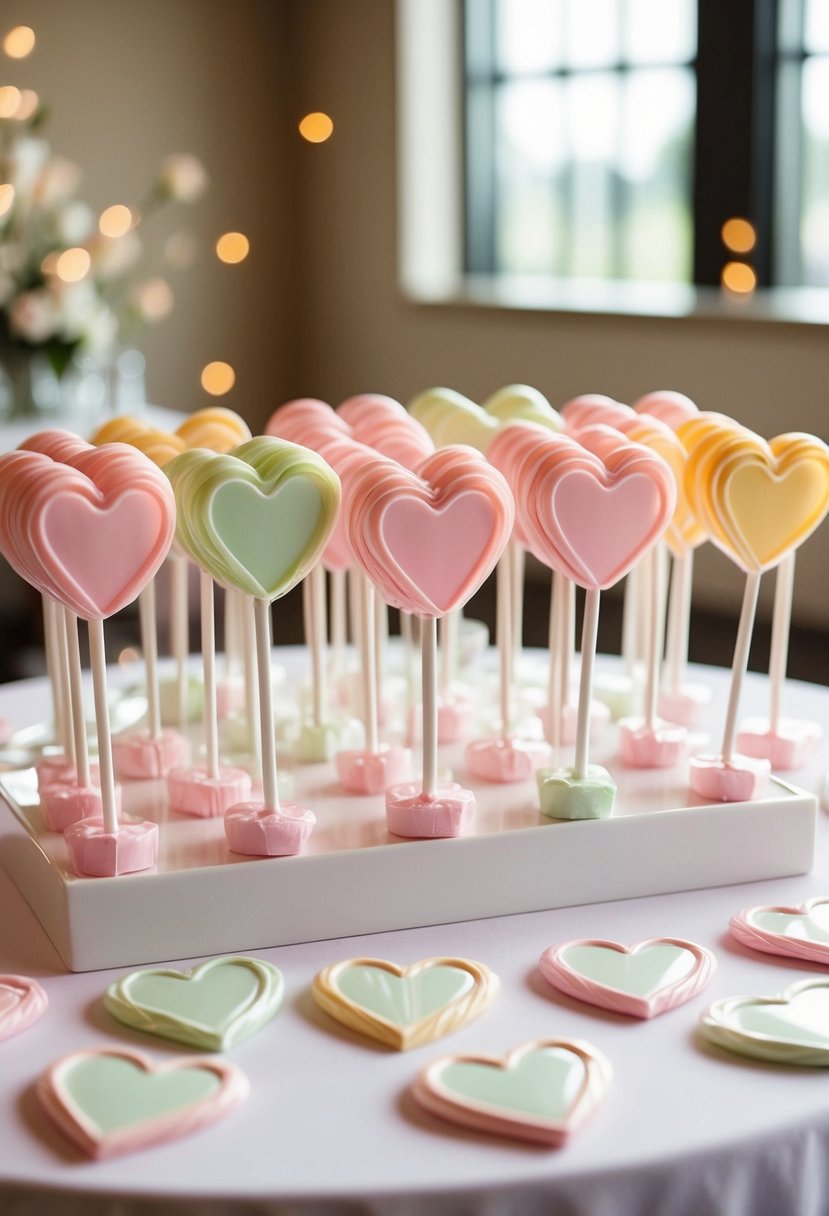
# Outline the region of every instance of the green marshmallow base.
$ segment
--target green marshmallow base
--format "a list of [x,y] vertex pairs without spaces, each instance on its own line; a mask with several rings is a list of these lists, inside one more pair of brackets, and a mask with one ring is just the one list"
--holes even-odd
[[606,769],[597,765],[589,765],[586,778],[577,778],[572,768],[540,768],[536,773],[541,812],[549,818],[570,820],[607,818],[612,812],[617,787]]
[[237,956],[228,956],[210,960],[191,970],[183,972],[170,969],[149,969],[132,972],[110,986],[102,999],[106,1009],[118,1021],[145,1032],[213,1052],[228,1050],[255,1033],[276,1014],[282,1002],[284,985],[281,973],[277,968],[261,960]]
[[363,747],[364,732],[360,723],[354,719],[343,718],[338,720],[323,722],[318,725],[307,723],[302,726],[293,746],[293,756],[299,763],[324,763],[332,760],[338,751]]

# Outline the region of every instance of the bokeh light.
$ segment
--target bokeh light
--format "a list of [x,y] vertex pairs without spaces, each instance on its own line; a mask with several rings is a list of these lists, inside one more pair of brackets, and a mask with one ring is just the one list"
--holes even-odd
[[9,183],[4,183],[0,185],[0,217],[6,214],[11,208],[14,202],[15,193],[15,189],[13,185]]
[[723,224],[721,231],[721,237],[724,244],[728,249],[736,253],[746,253],[752,250],[756,243],[756,232],[753,225],[747,220],[739,217],[732,217]]
[[20,121],[26,121],[34,116],[39,107],[39,95],[32,89],[25,88],[20,91],[20,101],[16,111],[15,110],[14,118]]
[[333,132],[334,124],[330,116],[323,112],[312,112],[304,116],[299,125],[299,132],[306,141],[313,143],[322,143],[329,139]]
[[723,268],[721,275],[722,285],[732,292],[739,294],[749,294],[754,290],[757,284],[757,278],[754,269],[746,263],[738,261],[729,261]]
[[174,300],[172,291],[168,283],[162,278],[154,278],[138,285],[135,290],[134,297],[141,315],[146,319],[152,321],[160,320],[170,312],[173,306]]
[[21,92],[16,86],[9,85],[0,87],[0,118],[11,118],[15,117],[19,108],[22,99]]
[[224,234],[217,240],[216,251],[218,258],[223,262],[229,264],[237,264],[244,260],[249,253],[250,245],[248,238],[240,232],[229,232]]
[[201,374],[201,383],[204,390],[211,395],[220,396],[228,393],[235,383],[235,372],[231,365],[222,361],[213,361],[204,367]]
[[133,225],[133,215],[129,208],[121,204],[114,204],[103,211],[99,217],[98,226],[102,235],[112,238],[117,238],[126,234]]
[[22,59],[27,57],[34,48],[36,39],[33,28],[23,25],[15,27],[7,32],[3,40],[3,49],[6,55],[14,59]]
[[73,247],[62,252],[55,263],[55,274],[64,282],[77,282],[84,278],[89,271],[91,263],[90,255],[87,250],[79,247]]

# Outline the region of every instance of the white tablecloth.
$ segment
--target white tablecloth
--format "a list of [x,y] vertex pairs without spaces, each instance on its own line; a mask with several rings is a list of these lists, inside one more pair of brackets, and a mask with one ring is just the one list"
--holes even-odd
[[[108,1163],[84,1162],[41,1117],[31,1086],[43,1069],[62,1052],[98,1044],[135,1044],[159,1060],[180,1054],[180,1048],[113,1023],[100,1004],[101,993],[119,972],[67,975],[27,905],[5,875],[0,872],[0,971],[36,976],[48,990],[50,1012],[25,1034],[0,1044],[0,1211],[5,1216],[156,1212],[243,1213],[471,1213],[492,1216],[815,1216],[829,1212],[829,1070],[785,1068],[731,1057],[699,1042],[697,1018],[712,1000],[731,995],[777,993],[795,981],[819,975],[822,968],[751,953],[727,935],[730,914],[754,903],[795,903],[829,892],[829,825],[820,814],[815,872],[798,878],[254,952],[282,968],[286,984],[285,1005],[273,1023],[230,1053],[253,1086],[248,1101],[224,1122],[188,1138]],[[523,1041],[553,1034],[589,1039],[612,1060],[616,1077],[607,1102],[568,1147],[551,1152],[455,1129],[418,1110],[406,1089],[423,1062],[449,1051],[501,1052]],[[403,963],[447,953],[480,959],[499,973],[503,989],[489,1013],[450,1038],[409,1053],[395,1053],[346,1032],[314,1006],[308,987],[319,968],[339,958],[370,954]],[[688,1004],[646,1023],[602,1012],[559,996],[540,979],[535,963],[545,947],[576,937],[603,937],[629,942],[660,935],[687,937],[713,949],[720,965],[711,985]],[[0,711],[20,725],[37,720],[46,699],[42,681],[0,688]],[[829,724],[829,690],[794,684],[786,691],[786,712]],[[795,780],[817,790],[829,763],[826,745],[819,759]],[[755,677],[748,680],[744,708],[762,712],[762,683]],[[725,673],[705,672],[718,693],[714,721],[721,722]]]

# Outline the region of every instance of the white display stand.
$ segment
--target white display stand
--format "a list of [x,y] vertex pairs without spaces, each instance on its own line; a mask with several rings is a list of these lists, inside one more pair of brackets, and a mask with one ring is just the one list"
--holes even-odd
[[625,770],[616,757],[613,730],[594,758],[610,767],[619,788],[613,817],[603,821],[555,822],[540,815],[534,782],[499,787],[475,782],[463,770],[463,747],[442,749],[441,761],[451,765],[456,779],[476,790],[477,810],[472,834],[456,840],[404,841],[386,832],[383,797],[348,797],[337,788],[333,765],[295,766],[296,800],[312,808],[318,819],[306,855],[262,860],[229,852],[221,819],[205,821],[169,813],[163,783],[133,783],[124,787],[124,814],[156,819],[161,827],[158,865],[154,870],[112,879],[81,879],[72,874],[62,836],[42,829],[34,770],[29,768],[1,774],[0,791],[11,809],[0,806],[0,860],[32,907],[69,969],[79,971],[270,947],[802,874],[812,867],[817,806],[815,796],[773,779],[766,797],[750,803],[707,805],[688,791],[686,766],[670,772]]

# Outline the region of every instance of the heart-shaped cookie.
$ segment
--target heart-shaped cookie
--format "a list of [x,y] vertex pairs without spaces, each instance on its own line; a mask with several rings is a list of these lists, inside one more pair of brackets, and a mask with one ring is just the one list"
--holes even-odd
[[424,1068],[413,1083],[412,1094],[418,1103],[431,1112],[450,1121],[488,1133],[554,1146],[564,1143],[604,1099],[613,1073],[607,1059],[589,1044],[578,1040],[548,1039],[521,1044],[502,1058],[480,1055],[445,1056]]
[[187,1059],[156,1065],[142,1053],[115,1048],[88,1049],[62,1057],[43,1074],[37,1084],[37,1096],[48,1115],[76,1146],[93,1159],[112,1157],[185,1135],[222,1118],[245,1098],[249,1088],[246,1076],[233,1066],[217,1060],[207,1061]]
[[452,1032],[479,1015],[489,1005],[499,987],[497,976],[482,964],[459,958],[437,957],[402,966],[384,960],[369,958],[345,960],[327,967],[315,977],[312,992],[320,1007],[351,1029],[399,1050],[416,1047]]
[[557,989],[576,999],[616,1012],[643,1018],[653,1017],[689,1000],[710,981],[716,967],[715,957],[704,948],[683,939],[653,938],[630,946],[599,939],[571,941],[545,951],[540,958],[539,967],[544,978]]
[[23,976],[4,974],[0,976],[0,1041],[22,1032],[38,1020],[45,1012],[48,1006],[47,994],[41,985],[34,980]]
[[759,906],[743,910],[732,917],[729,926],[732,935],[751,948],[773,954],[797,958],[807,961],[829,964],[829,897],[819,897],[797,906]]
[[713,1003],[701,1020],[700,1029],[704,1037],[721,1047],[739,1054],[770,1061],[798,1065],[829,1067],[829,979],[818,979],[795,983],[781,995],[770,997],[737,997],[724,999]]
[[181,454],[164,467],[175,492],[178,511],[177,541],[189,555],[221,585],[236,589],[259,600],[271,600],[285,594],[305,576],[321,554],[336,519],[340,494],[338,478],[323,459],[307,448],[268,436],[255,438],[224,455],[198,449]]
[[284,979],[277,968],[262,960],[234,956],[211,959],[186,972],[169,969],[148,969],[132,972],[110,986],[103,998],[105,1007],[119,1021],[143,1031],[211,1051],[228,1050],[253,1034],[275,1015],[282,1001]]
[[389,604],[420,616],[439,617],[463,606],[491,572],[509,539],[514,517],[513,499],[504,478],[478,453],[467,447],[445,447],[432,455],[413,473],[399,465],[383,459],[367,465],[349,481],[344,503],[348,537],[358,563]]

